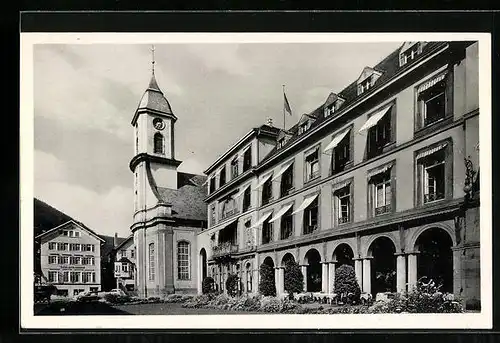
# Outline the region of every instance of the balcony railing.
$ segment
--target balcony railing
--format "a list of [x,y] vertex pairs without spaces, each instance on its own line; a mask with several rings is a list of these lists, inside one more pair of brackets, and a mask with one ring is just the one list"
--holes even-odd
[[349,222],[349,217],[347,216],[343,216],[345,217],[340,217],[338,220],[339,224],[343,224]]
[[236,208],[234,208],[234,209],[223,212],[221,216],[221,219],[225,219],[237,214],[238,212],[239,214],[239,210]]
[[380,215],[391,211],[391,204],[387,204],[389,205],[382,206],[375,208],[375,215]]
[[236,245],[230,242],[226,242],[212,247],[212,255],[214,258],[226,256],[230,256],[232,254],[237,253],[239,249],[238,245]]
[[292,186],[288,186],[286,187],[282,187],[280,190],[280,196],[283,197],[288,195],[292,192],[293,192],[295,188]]
[[320,174],[320,170],[316,170],[318,171],[310,172],[307,176],[307,181],[317,178]]
[[431,193],[429,194],[425,194],[424,197],[424,203],[426,203],[442,199],[444,198],[444,194],[442,193]]
[[309,234],[317,230],[318,228],[318,226],[316,225],[306,225],[304,228],[304,234]]

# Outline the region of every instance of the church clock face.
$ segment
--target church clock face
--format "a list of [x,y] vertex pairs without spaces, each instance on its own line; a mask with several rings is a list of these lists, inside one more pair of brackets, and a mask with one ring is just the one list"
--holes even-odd
[[154,124],[155,129],[159,130],[163,130],[165,128],[165,124],[163,120],[159,118],[155,118],[153,121],[153,126]]

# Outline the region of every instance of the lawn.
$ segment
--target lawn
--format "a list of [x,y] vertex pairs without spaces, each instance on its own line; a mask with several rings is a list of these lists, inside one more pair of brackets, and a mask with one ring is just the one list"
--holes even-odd
[[152,303],[150,304],[120,305],[114,305],[114,308],[121,312],[127,312],[128,314],[141,315],[208,315],[239,314],[265,314],[261,312],[238,311],[201,308],[183,308],[181,303]]

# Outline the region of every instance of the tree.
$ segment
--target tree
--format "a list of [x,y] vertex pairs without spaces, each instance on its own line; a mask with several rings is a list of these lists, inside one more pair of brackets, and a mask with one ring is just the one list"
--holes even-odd
[[290,298],[293,298],[293,293],[299,293],[303,291],[303,287],[304,277],[300,267],[295,261],[289,261],[285,264],[284,277],[284,288],[289,294]]
[[275,296],[276,294],[276,290],[274,274],[274,268],[268,265],[263,263],[260,267],[260,276],[259,291],[262,295],[267,296]]
[[214,291],[214,279],[211,277],[205,277],[202,282],[202,293],[204,294],[213,293]]
[[238,291],[238,285],[239,279],[237,275],[235,274],[229,274],[226,281],[226,288],[228,295],[232,296],[236,296]]
[[351,302],[358,302],[361,294],[361,290],[356,278],[355,272],[353,267],[349,265],[340,265],[335,272],[335,276],[334,293],[338,294],[341,299],[346,299]]

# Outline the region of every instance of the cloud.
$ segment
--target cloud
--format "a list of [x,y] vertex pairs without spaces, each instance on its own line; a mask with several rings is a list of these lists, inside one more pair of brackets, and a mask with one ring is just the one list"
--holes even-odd
[[99,193],[83,186],[74,184],[67,181],[67,167],[63,161],[48,153],[35,150],[34,165],[35,178],[34,187],[34,193],[36,197],[88,226],[100,234],[112,235],[116,232],[125,237],[130,234],[129,228],[132,222],[133,204],[133,192],[131,188],[116,186],[104,193]]
[[[129,122],[149,81],[150,73],[146,68],[150,65],[145,53],[141,53],[132,47],[124,45],[88,46],[54,45],[36,46],[34,57],[34,98],[36,115],[59,119],[67,126],[81,128],[101,130],[118,137],[123,140],[130,140],[129,127],[123,124]],[[182,94],[182,88],[168,75],[163,75],[162,71],[158,70],[158,75],[168,87],[170,93]],[[144,70],[134,67],[140,60],[144,61]]]
[[100,194],[80,186],[63,182],[54,181],[46,182],[37,182],[35,179],[34,196],[77,220],[83,223],[100,234],[109,235],[113,235],[116,231],[121,237],[126,237],[131,233],[129,229],[132,223],[133,203],[133,193],[132,189],[120,187],[115,187],[105,194]]

